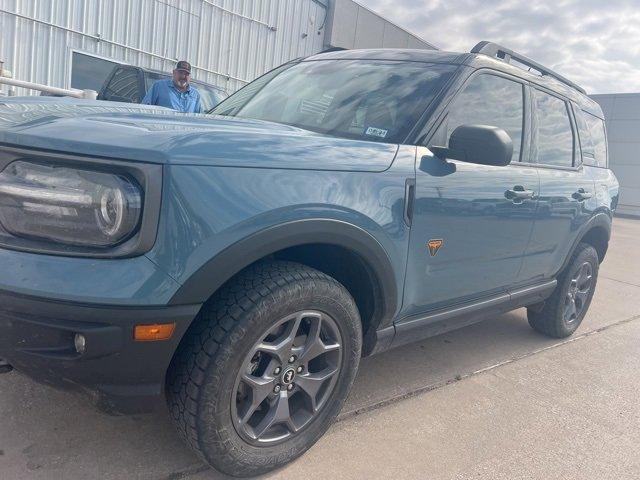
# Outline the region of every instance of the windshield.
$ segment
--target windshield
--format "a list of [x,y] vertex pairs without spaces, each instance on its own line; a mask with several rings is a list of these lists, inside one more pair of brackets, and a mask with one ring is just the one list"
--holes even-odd
[[[228,96],[225,92],[198,82],[190,82],[197,89],[200,94],[202,107],[202,111],[206,112],[217,105]],[[172,78],[170,74],[161,74],[154,72],[145,72],[145,83],[146,91],[148,91],[155,82],[162,79],[168,79]]]
[[172,76],[168,74],[161,74],[153,72],[145,72],[145,88],[147,92],[153,85],[156,81],[164,79],[168,79]]
[[295,126],[314,131],[343,137],[399,144],[404,139],[442,84],[455,67],[450,65],[429,64],[416,62],[360,60],[322,60],[287,64],[280,67],[249,84],[216,107],[210,113],[271,121]]
[[227,94],[222,91],[209,87],[199,83],[193,82],[192,85],[197,89],[200,94],[202,107],[202,112],[206,112],[217,105],[228,96]]

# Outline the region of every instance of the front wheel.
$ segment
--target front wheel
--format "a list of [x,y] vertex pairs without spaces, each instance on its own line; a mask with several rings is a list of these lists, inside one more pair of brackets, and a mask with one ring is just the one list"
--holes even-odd
[[543,308],[539,311],[529,307],[527,314],[530,326],[535,330],[548,336],[559,338],[567,337],[574,333],[582,321],[590,305],[595,289],[597,279],[599,263],[597,252],[591,245],[580,243],[573,254],[569,264],[558,277],[558,283],[552,295],[546,301]]
[[300,455],[318,440],[337,416],[353,383],[360,357],[362,336],[360,318],[354,300],[345,288],[333,278],[306,266],[290,262],[269,262],[259,264],[242,273],[207,304],[183,341],[170,369],[167,384],[168,402],[180,434],[207,463],[228,475],[247,476],[262,474],[285,464]]

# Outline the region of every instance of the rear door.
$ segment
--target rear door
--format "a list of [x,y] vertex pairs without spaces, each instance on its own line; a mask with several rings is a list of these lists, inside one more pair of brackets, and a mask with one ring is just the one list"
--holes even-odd
[[575,120],[569,102],[556,94],[532,87],[532,144],[530,162],[538,167],[540,179],[540,191],[538,203],[538,210],[530,243],[523,264],[521,275],[530,279],[553,277],[561,267],[575,242],[582,226],[590,217],[596,205],[594,194],[594,182],[592,177],[582,164]]
[[[517,280],[520,267],[531,231],[536,207],[535,197],[539,188],[536,167],[520,163],[521,156],[527,154],[528,134],[527,105],[523,83],[513,78],[491,73],[478,73],[469,79],[448,107],[447,114],[429,145],[447,145],[452,131],[459,125],[481,124],[496,126],[505,130],[511,137],[514,147],[512,162],[509,166],[488,166],[436,158],[425,148],[418,148],[415,196],[404,297],[403,316],[409,316],[504,291]],[[521,192],[520,198],[513,198],[513,190]]]

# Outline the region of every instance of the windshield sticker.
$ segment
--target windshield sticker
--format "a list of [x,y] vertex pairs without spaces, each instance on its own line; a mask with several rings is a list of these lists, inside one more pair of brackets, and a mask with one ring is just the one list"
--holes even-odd
[[385,138],[388,132],[388,130],[372,127],[368,127],[365,132],[366,135],[374,136],[382,138]]

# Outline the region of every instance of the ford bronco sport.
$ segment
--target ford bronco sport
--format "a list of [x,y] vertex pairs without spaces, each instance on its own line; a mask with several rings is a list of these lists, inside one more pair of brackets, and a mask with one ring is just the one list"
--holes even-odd
[[0,370],[16,369],[41,381],[86,392],[102,407],[116,412],[146,409],[164,395],[181,436],[208,464],[230,475],[247,476],[269,471],[299,456],[321,437],[338,413],[352,385],[361,357],[523,307],[534,330],[553,337],[567,337],[578,328],[592,300],[600,264],[606,255],[619,184],[607,166],[607,146],[602,111],[577,85],[527,58],[493,43],[482,42],[468,54],[413,50],[358,50],[324,53],[281,66],[244,87],[206,115],[184,115],[152,107],[106,103],[2,100],[0,111]]

